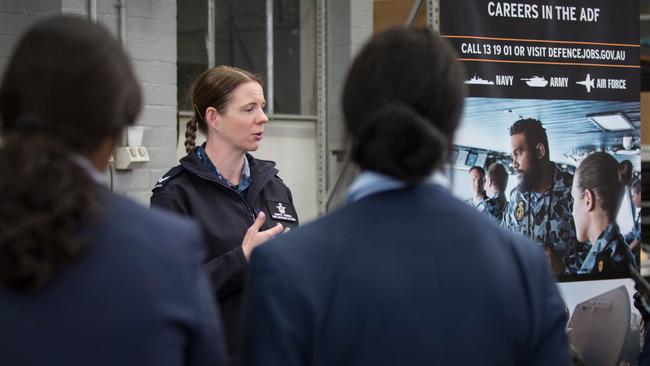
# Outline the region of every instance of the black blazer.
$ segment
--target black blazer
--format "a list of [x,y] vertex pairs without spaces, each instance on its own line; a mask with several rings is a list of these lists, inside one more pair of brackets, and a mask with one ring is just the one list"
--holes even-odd
[[518,365],[569,365],[568,339],[565,333],[566,316],[563,303],[540,247],[532,242],[515,236],[498,227],[496,223],[455,198],[440,186],[422,186],[378,193],[361,199],[315,222],[293,231],[257,248],[252,255],[246,287],[243,365],[287,366],[300,365]]
[[203,248],[203,241],[198,227],[186,220],[155,210],[149,210],[100,188],[102,214],[86,221],[80,227],[80,235],[90,241],[86,251],[77,261],[63,268],[40,290],[32,292],[0,290],[0,362],[4,366],[30,365],[135,365],[225,365],[223,335],[207,277],[201,267]]

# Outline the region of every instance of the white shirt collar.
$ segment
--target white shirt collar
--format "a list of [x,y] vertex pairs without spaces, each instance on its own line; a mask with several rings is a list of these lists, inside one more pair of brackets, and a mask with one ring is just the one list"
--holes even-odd
[[95,166],[86,158],[77,154],[72,155],[72,160],[78,165],[85,170],[92,180],[98,184],[103,186],[107,186],[106,176],[95,168]]
[[[386,191],[404,188],[409,183],[374,171],[365,170],[361,172],[355,179],[347,191],[348,202],[353,202],[370,195]],[[435,171],[423,184],[432,184],[439,185],[447,189],[449,188],[449,181],[440,171]]]

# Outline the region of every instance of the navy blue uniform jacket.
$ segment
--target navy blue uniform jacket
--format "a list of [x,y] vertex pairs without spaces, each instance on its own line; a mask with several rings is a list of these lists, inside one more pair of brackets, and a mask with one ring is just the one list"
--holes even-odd
[[255,249],[252,256],[246,287],[243,365],[289,366],[300,365],[456,365],[542,366],[569,364],[568,340],[565,332],[566,316],[563,303],[541,249],[537,244],[502,230],[490,219],[453,197],[443,187],[428,185],[378,193],[361,199],[315,222],[293,231]]
[[149,210],[100,187],[100,215],[83,223],[80,235],[90,241],[86,250],[76,261],[56,272],[42,289],[32,292],[0,289],[0,364],[5,366],[32,365],[107,365],[134,366],[225,365],[223,337],[208,279],[202,268],[203,241],[198,227],[186,220],[155,210]]
[[[240,337],[241,301],[245,270],[247,265],[241,244],[248,228],[253,224],[255,214],[263,210],[267,218],[261,229],[266,230],[280,223],[285,227],[295,228],[298,223],[290,190],[277,175],[278,171],[274,162],[256,159],[247,154],[251,172],[252,183],[243,196],[232,188],[225,185],[200,161],[196,148],[185,157],[181,159],[180,164],[165,174],[154,188],[150,206],[166,209],[182,215],[191,217],[200,224],[207,242],[208,251],[204,267],[211,278],[220,308],[226,336],[226,343],[231,365],[237,364],[241,342]],[[291,208],[294,221],[274,220],[272,211],[278,203]]]

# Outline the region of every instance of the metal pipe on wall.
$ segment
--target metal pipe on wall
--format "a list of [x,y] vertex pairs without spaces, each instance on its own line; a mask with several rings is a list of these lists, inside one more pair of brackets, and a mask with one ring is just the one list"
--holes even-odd
[[267,107],[267,115],[272,115],[274,112],[274,61],[273,28],[273,0],[266,0],[266,34],[267,52],[266,54],[267,58],[266,62],[267,66],[267,91],[266,95]]
[[420,9],[423,4],[423,0],[416,0],[409,14],[405,23],[405,24],[408,28],[413,26],[418,13],[419,13]]
[[88,4],[89,12],[88,10],[89,19],[94,22],[96,22],[97,18],[97,0],[89,0]]
[[127,47],[127,41],[126,32],[127,32],[126,28],[127,16],[126,12],[127,0],[117,0],[114,4],[115,7],[119,9],[119,38],[122,45],[126,50]]
[[208,0],[207,26],[206,48],[208,63],[208,68],[216,66],[215,43],[216,24],[215,15],[215,0]]

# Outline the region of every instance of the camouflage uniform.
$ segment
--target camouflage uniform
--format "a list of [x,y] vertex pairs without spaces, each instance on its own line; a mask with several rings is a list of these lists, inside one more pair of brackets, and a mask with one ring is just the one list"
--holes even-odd
[[502,223],[504,227],[514,232],[519,233],[541,244],[545,250],[550,250],[555,272],[566,274],[575,274],[581,266],[584,248],[577,240],[575,226],[572,214],[572,208],[573,200],[571,194],[573,175],[562,171],[554,164],[553,182],[550,188],[540,194],[533,192],[522,192],[519,187],[514,188],[511,192]]
[[625,235],[625,241],[629,244],[630,244],[635,240],[641,240],[640,215],[641,214],[637,214],[635,218],[634,225],[632,231]]
[[633,256],[629,248],[620,232],[617,223],[610,223],[599,237],[597,241],[591,248],[583,264],[578,273],[580,274],[593,273],[602,273],[627,275],[629,272],[628,265],[632,264],[637,267]]
[[493,217],[499,222],[501,222],[503,218],[504,212],[507,202],[504,192],[498,192],[492,197],[484,200],[480,203],[486,208],[482,211],[492,217]]
[[480,212],[483,212],[486,208],[485,204],[483,203],[488,199],[487,195],[484,190],[483,194],[482,192],[483,199],[477,204],[474,203],[473,197],[467,198],[464,202],[470,205],[475,208]]

